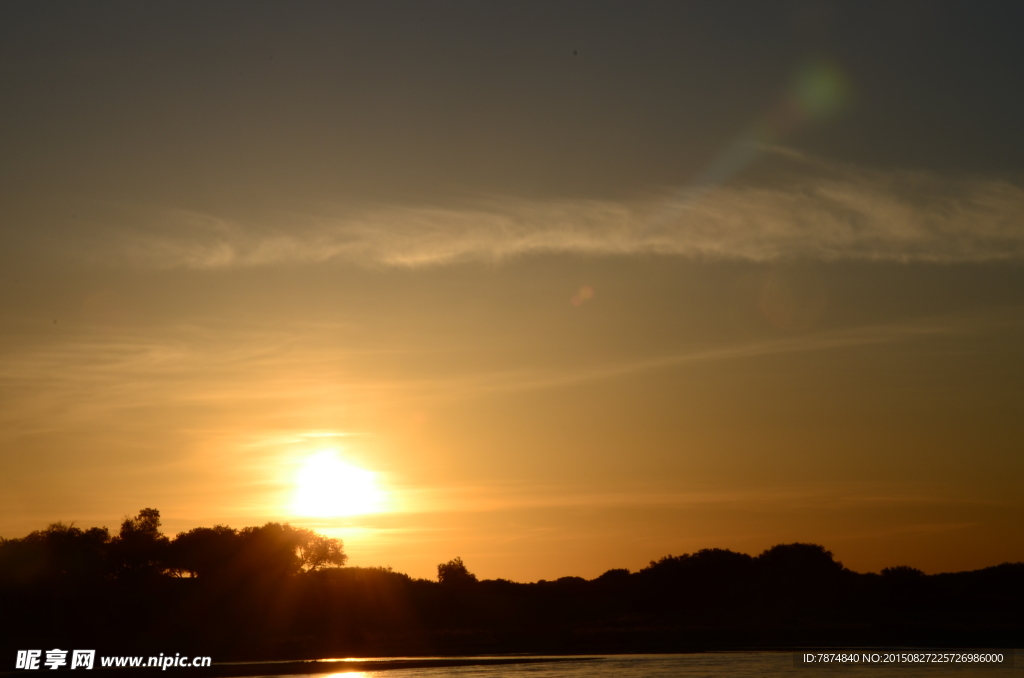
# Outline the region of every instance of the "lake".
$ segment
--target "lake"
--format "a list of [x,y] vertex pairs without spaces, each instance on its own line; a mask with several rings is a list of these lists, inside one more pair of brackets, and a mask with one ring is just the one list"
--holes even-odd
[[577,662],[525,664],[493,666],[474,666],[352,671],[321,675],[349,678],[437,678],[444,676],[455,676],[461,678],[496,678],[506,676],[524,678],[677,678],[732,678],[786,676],[846,675],[879,678],[913,678],[926,676],[933,678],[980,676],[995,678],[1007,677],[1024,678],[1024,663],[1018,652],[1017,666],[993,666],[936,664],[924,665],[880,665],[795,667],[792,652],[725,652],[675,655],[618,655],[593,657]]

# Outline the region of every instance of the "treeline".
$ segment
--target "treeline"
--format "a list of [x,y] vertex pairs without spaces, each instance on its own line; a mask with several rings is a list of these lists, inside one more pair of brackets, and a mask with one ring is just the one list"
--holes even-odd
[[170,539],[160,532],[159,511],[145,508],[112,536],[106,528],[81,529],[60,523],[18,539],[0,540],[0,636],[3,649],[70,647],[123,655],[166,651],[212,655],[216,660],[424,654],[665,652],[716,649],[807,647],[817,645],[1024,646],[1024,562],[970,572],[930,575],[909,567],[891,567],[877,575],[849,571],[820,545],[780,544],[755,557],[718,548],[665,557],[636,572],[614,569],[591,581],[576,577],[525,584],[500,579],[479,581],[459,558],[438,565],[438,581],[415,579],[387,568],[349,568],[340,541],[277,522],[238,530],[222,526],[195,529]]
[[265,578],[274,579],[328,566],[342,566],[347,560],[340,540],[328,538],[310,530],[274,523],[237,530],[224,526],[202,527],[178,534],[172,541],[160,531],[161,524],[159,510],[146,507],[135,518],[125,518],[117,535],[112,537],[107,527],[83,529],[58,522],[20,539],[0,539],[0,585],[30,587],[37,585],[80,584],[106,579],[137,580],[162,576],[191,577]]

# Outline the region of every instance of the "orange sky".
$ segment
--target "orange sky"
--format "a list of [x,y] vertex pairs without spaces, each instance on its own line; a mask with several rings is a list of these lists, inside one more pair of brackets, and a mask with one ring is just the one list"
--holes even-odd
[[[999,49],[1022,51],[1006,20],[940,8],[925,22],[840,4],[831,12],[762,8],[742,21],[710,7],[513,8],[374,9],[261,6],[236,24],[227,11],[154,4],[147,9],[79,7],[64,20],[27,5],[0,9],[0,85],[13,97],[0,138],[0,508],[0,536],[17,537],[57,520],[112,527],[145,506],[160,509],[167,534],[202,525],[288,521],[344,538],[351,565],[388,565],[415,576],[434,577],[437,564],[459,555],[480,578],[535,579],[584,576],[710,546],[755,553],[779,542],[820,542],[859,572],[905,563],[934,573],[1024,559],[1024,267],[1021,101],[998,84],[1007,67]],[[985,47],[947,33],[972,22],[991,28]],[[301,475],[310,457],[329,460]]]

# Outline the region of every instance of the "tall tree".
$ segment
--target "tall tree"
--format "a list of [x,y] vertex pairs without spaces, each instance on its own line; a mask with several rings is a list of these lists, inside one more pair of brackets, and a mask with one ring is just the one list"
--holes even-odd
[[143,508],[135,518],[127,517],[122,522],[118,536],[112,541],[110,550],[118,575],[130,577],[160,574],[167,569],[166,562],[168,553],[169,539],[160,532],[161,523],[159,510],[151,508]]

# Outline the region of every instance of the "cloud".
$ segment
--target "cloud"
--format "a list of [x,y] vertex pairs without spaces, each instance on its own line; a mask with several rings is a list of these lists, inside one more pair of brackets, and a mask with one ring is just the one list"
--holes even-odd
[[[22,435],[55,434],[76,427],[84,430],[111,417],[122,428],[137,428],[175,412],[193,418],[201,411],[245,404],[247,427],[256,412],[269,430],[245,439],[243,447],[360,436],[360,431],[291,427],[269,417],[288,419],[297,412],[330,418],[339,401],[354,409],[385,402],[390,406],[475,399],[491,394],[531,392],[602,382],[693,365],[753,359],[761,357],[917,342],[937,337],[985,336],[1022,326],[1021,308],[1012,306],[881,324],[831,329],[757,340],[690,347],[684,350],[571,366],[544,367],[517,365],[487,369],[394,371],[399,355],[411,359],[400,364],[431,364],[441,349],[419,342],[416,347],[337,343],[337,324],[301,326],[310,336],[303,342],[294,341],[291,330],[252,323],[233,328],[224,323],[206,327],[163,325],[132,331],[121,328],[114,337],[101,328],[62,341],[36,342],[9,349],[8,359],[0,364],[0,442]],[[462,353],[466,348],[460,343],[444,350]]]
[[135,218],[140,227],[120,230],[114,250],[122,261],[144,266],[204,269],[334,261],[389,267],[435,266],[467,261],[492,261],[533,254],[572,254],[614,256],[655,254],[710,260],[778,261],[791,259],[908,262],[981,262],[1024,259],[1024,187],[1004,180],[941,177],[927,173],[871,170],[812,158],[775,148],[758,171],[760,178],[735,184],[677,190],[671,194],[628,201],[568,199],[538,200],[493,197],[451,206],[379,206],[339,216],[294,215],[259,224],[185,210],[171,210]]
[[859,326],[811,332],[771,339],[691,348],[679,352],[570,368],[529,368],[447,375],[431,379],[384,383],[392,400],[398,399],[403,391],[416,398],[447,399],[471,399],[494,393],[524,392],[559,388],[618,379],[645,373],[656,373],[692,365],[752,359],[762,357],[813,352],[840,351],[851,348],[909,343],[939,337],[990,335],[1008,329],[1019,329],[1022,325],[1020,307],[1004,307],[978,312],[949,314],[885,324]]
[[[841,510],[868,507],[917,506],[933,504],[1004,506],[1000,501],[958,496],[944,484],[921,482],[911,483],[850,481],[813,484],[803,483],[772,487],[707,491],[664,491],[651,486],[624,491],[596,492],[577,487],[562,485],[518,485],[508,482],[497,485],[396,488],[406,495],[405,506],[390,513],[413,512],[481,512],[548,507],[635,507],[750,506],[765,514],[787,510]],[[386,515],[378,514],[382,523],[388,520]]]

